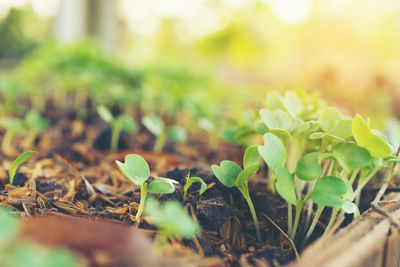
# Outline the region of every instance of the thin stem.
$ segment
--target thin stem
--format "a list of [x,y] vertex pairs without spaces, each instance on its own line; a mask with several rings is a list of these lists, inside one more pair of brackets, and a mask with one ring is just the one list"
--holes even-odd
[[156,136],[156,142],[154,146],[154,152],[161,152],[164,146],[165,142],[165,140],[166,138],[164,133],[159,134],[161,135]]
[[145,201],[147,194],[147,184],[145,183],[139,186],[141,195],[139,207],[135,218],[137,220],[139,220],[143,212]]
[[291,238],[293,241],[295,237],[300,217],[304,203],[303,199],[302,201],[301,199],[297,205],[296,204],[296,209],[295,220],[293,225],[293,229],[291,233]]
[[117,151],[118,149],[118,144],[120,133],[120,129],[116,122],[114,124],[111,129],[112,130],[111,137],[111,144],[110,149],[113,151]]
[[320,150],[321,154],[323,152],[325,152],[329,142],[328,138],[325,136],[323,138],[322,136],[322,141],[321,143]]
[[366,178],[365,178],[361,184],[359,184],[354,192],[355,199],[359,194],[360,196],[361,191],[364,187],[372,178],[377,172],[377,170],[372,171]]
[[258,220],[257,217],[254,206],[250,197],[248,190],[248,186],[246,184],[245,188],[240,190],[246,200],[250,210],[255,228],[258,242],[261,242],[261,237]]
[[310,227],[305,237],[301,246],[304,247],[304,246],[308,241],[312,234],[319,219],[321,215],[324,208],[324,206],[320,205],[319,204],[317,210]]
[[360,171],[359,167],[358,169],[355,169],[352,174],[349,180],[351,185],[353,185],[354,182],[356,178],[359,171]]
[[[307,229],[308,225],[309,226],[311,219],[311,217],[313,209],[313,203],[309,198],[306,202],[307,206],[307,211],[306,226],[304,229]],[[313,189],[316,182],[316,180],[315,180],[308,184],[307,198],[306,196],[306,200],[311,193]]]
[[14,134],[13,131],[8,129],[5,134],[3,138],[2,144],[2,148],[3,152],[9,151],[10,150],[11,142],[13,135]]
[[324,235],[326,235],[332,227],[334,223],[336,220],[337,216],[339,213],[340,209],[338,208],[333,208],[332,210],[332,214],[329,222],[323,234]]
[[293,211],[292,204],[288,202],[287,205],[288,203],[288,210],[287,208],[288,212],[288,234],[291,235],[293,227],[293,220],[292,215]]

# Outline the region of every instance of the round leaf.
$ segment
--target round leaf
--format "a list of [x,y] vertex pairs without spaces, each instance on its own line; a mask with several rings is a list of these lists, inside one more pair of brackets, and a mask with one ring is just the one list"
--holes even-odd
[[341,143],[333,148],[333,153],[338,160],[339,164],[348,171],[352,171],[358,168],[362,168],[368,165],[371,159],[371,156],[368,150],[356,144],[348,143]]
[[114,118],[109,109],[106,107],[102,105],[97,107],[97,112],[101,119],[105,121],[110,124],[114,119]]
[[138,126],[132,118],[126,115],[119,115],[117,118],[117,122],[119,126],[120,129],[128,132],[132,132],[133,133],[138,131]]
[[116,163],[123,174],[131,181],[135,184],[137,185],[141,185],[149,178],[150,174],[150,170],[148,165],[145,159],[142,157],[136,154],[130,154],[125,157],[125,163],[123,163],[117,160]]
[[258,151],[258,147],[255,145],[251,145],[253,146],[250,146],[246,149],[243,160],[243,165],[244,169],[245,169],[253,165],[259,165],[260,163],[261,157]]
[[183,143],[187,141],[187,134],[186,129],[180,126],[174,126],[170,128],[169,129],[167,133],[168,138],[177,142],[179,142]]
[[352,127],[353,135],[355,139],[359,145],[365,148],[370,152],[372,156],[382,158],[389,156],[392,152],[392,146],[383,138],[376,131],[374,132],[370,129],[369,125],[358,113],[353,120]]
[[161,134],[164,130],[164,123],[161,119],[161,118],[154,114],[150,114],[152,115],[145,116],[142,120],[143,125],[153,134],[157,136]]
[[148,192],[156,194],[169,194],[174,192],[175,190],[174,182],[176,184],[178,183],[174,180],[166,178],[158,177],[156,178],[155,178],[148,184],[147,188]]
[[286,150],[280,139],[278,137],[271,133],[267,133],[265,134],[264,135],[264,145],[262,146],[258,146],[258,150],[261,156],[271,169],[274,170],[278,168],[279,167],[283,167],[286,161]]
[[238,175],[242,172],[242,168],[238,165],[231,161],[225,160],[221,162],[220,166],[216,165],[212,165],[212,169],[214,173],[214,174],[221,183],[227,187],[231,187],[235,186]]
[[310,195],[311,200],[317,204],[325,206],[334,207],[341,207],[343,201],[342,196],[346,194],[348,189],[345,181],[340,178],[332,176],[325,176],[317,181],[311,194]]
[[296,195],[295,190],[294,178],[292,174],[284,168],[280,166],[279,166],[274,170],[277,180],[275,185],[277,191],[279,195],[289,203],[296,205],[297,203],[297,199]]
[[296,169],[296,174],[300,179],[305,180],[314,180],[320,177],[322,172],[322,169],[318,161],[318,160],[320,153],[318,152],[314,152],[306,154],[298,161]]

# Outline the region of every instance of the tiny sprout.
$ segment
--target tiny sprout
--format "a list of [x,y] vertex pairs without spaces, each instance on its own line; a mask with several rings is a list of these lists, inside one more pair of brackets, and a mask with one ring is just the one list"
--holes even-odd
[[118,142],[121,131],[133,132],[137,132],[138,128],[137,124],[128,116],[123,114],[120,115],[115,118],[107,107],[106,107],[102,105],[97,107],[97,112],[101,118],[105,121],[110,125],[112,134],[111,135],[111,142],[110,149],[114,151],[118,150]]
[[248,186],[248,180],[257,172],[260,167],[261,158],[257,150],[257,146],[251,146],[246,149],[243,160],[243,170],[240,166],[233,162],[228,160],[225,160],[221,162],[220,166],[216,165],[212,165],[212,169],[215,175],[220,182],[224,185],[230,188],[236,186],[242,194],[246,201],[250,209],[256,231],[257,238],[259,242],[261,242],[261,238],[258,221],[254,207],[249,193]]
[[161,152],[163,148],[167,138],[179,142],[186,142],[187,138],[187,134],[185,129],[180,126],[174,126],[170,127],[166,132],[165,125],[162,119],[158,116],[154,114],[147,115],[142,120],[143,125],[156,137],[156,142],[154,146],[154,152]]
[[34,110],[30,110],[26,115],[25,119],[25,123],[29,131],[28,135],[26,137],[24,142],[26,147],[32,146],[38,134],[44,130],[49,127],[50,123],[48,119],[43,118],[38,111]]
[[148,192],[158,194],[169,194],[175,191],[174,183],[178,183],[176,181],[166,178],[159,177],[155,178],[149,183],[146,183],[150,176],[150,170],[146,160],[142,157],[136,154],[130,154],[125,157],[125,164],[117,160],[116,163],[121,171],[131,182],[140,187],[141,197],[140,201],[139,208],[136,215],[136,220],[139,220],[143,212],[145,200]]
[[150,221],[159,229],[159,233],[157,237],[158,242],[160,246],[170,238],[174,237],[181,238],[193,238],[199,235],[200,231],[200,227],[198,223],[186,212],[182,204],[176,201],[168,201],[160,205],[157,200],[153,199],[149,199],[146,204],[146,208],[145,215],[149,217]]
[[31,155],[39,153],[35,151],[26,151],[28,152],[24,152],[20,155],[17,158],[12,164],[9,171],[9,178],[10,184],[13,184],[14,177],[16,172],[17,168],[27,160]]
[[187,201],[186,200],[187,192],[190,186],[194,183],[200,183],[201,185],[200,191],[199,194],[202,195],[207,189],[207,184],[199,177],[190,177],[190,173],[188,173],[186,183],[184,187],[183,202]]
[[12,139],[15,134],[22,135],[26,134],[26,127],[24,123],[21,119],[17,118],[4,118],[0,120],[0,127],[6,129],[6,133],[3,137],[2,144],[2,148],[3,152],[10,151],[11,149],[11,143]]

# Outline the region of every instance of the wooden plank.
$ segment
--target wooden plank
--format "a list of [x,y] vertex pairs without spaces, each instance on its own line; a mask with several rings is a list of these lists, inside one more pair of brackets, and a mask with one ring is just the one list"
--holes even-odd
[[[298,262],[293,263],[288,266],[293,267],[298,267],[302,266],[313,267],[383,267],[399,266],[400,252],[400,238],[397,229],[393,228],[387,218],[374,212],[370,209],[351,224],[334,234],[318,240],[303,251]],[[391,194],[391,199],[396,201],[382,205],[383,208],[388,211],[394,216],[400,218],[400,194]]]

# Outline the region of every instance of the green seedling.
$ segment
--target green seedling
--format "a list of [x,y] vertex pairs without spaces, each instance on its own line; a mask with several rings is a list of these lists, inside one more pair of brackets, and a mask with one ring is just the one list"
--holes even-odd
[[202,195],[207,189],[207,184],[199,177],[190,177],[190,173],[188,173],[186,182],[184,187],[183,202],[187,201],[186,200],[187,192],[190,187],[193,183],[200,183],[201,185],[199,194]]
[[257,172],[260,167],[260,162],[261,158],[257,151],[257,146],[251,146],[246,149],[243,160],[243,169],[238,165],[231,161],[225,160],[221,162],[220,166],[216,165],[212,165],[212,169],[214,174],[221,183],[225,186],[230,188],[237,187],[242,194],[246,201],[250,209],[256,231],[257,238],[260,243],[261,241],[261,237],[258,220],[256,214],[252,201],[250,197],[248,186],[248,180]]
[[167,138],[174,141],[179,142],[186,142],[187,138],[186,130],[180,126],[172,126],[166,131],[164,122],[160,117],[154,114],[150,114],[152,115],[145,116],[142,120],[143,125],[156,137],[156,142],[154,146],[154,152],[161,152],[165,144]]
[[16,159],[12,164],[9,171],[9,180],[10,184],[13,184],[14,177],[19,166],[25,162],[31,155],[39,153],[35,151],[26,151],[28,152],[24,152],[16,158]]
[[6,133],[3,137],[2,144],[2,148],[3,152],[7,152],[12,150],[11,147],[11,142],[14,135],[24,135],[26,132],[26,127],[24,123],[21,119],[17,118],[4,118],[0,119],[0,127],[6,129]]
[[118,144],[119,138],[121,131],[125,131],[130,132],[132,133],[137,132],[138,128],[137,124],[128,116],[123,114],[120,115],[115,118],[107,107],[106,107],[102,105],[97,107],[97,112],[101,118],[105,121],[110,125],[112,134],[111,135],[111,142],[110,149],[114,151],[118,151]]
[[36,138],[39,133],[43,131],[50,126],[50,121],[42,117],[38,111],[34,110],[29,110],[25,117],[25,123],[27,127],[28,131],[28,135],[25,138],[24,143],[25,147],[29,147],[33,145]]
[[159,232],[157,236],[157,243],[160,245],[164,244],[167,240],[173,237],[178,238],[190,239],[194,238],[200,234],[200,227],[198,223],[194,221],[192,217],[186,212],[182,204],[177,201],[168,201],[160,205],[156,199],[150,199],[146,204],[146,209],[145,214],[156,227],[158,228]]
[[150,177],[150,170],[148,165],[145,159],[140,156],[136,154],[130,154],[125,157],[125,162],[123,163],[117,160],[116,163],[123,174],[134,184],[139,186],[140,190],[141,196],[139,207],[136,216],[136,220],[140,219],[143,212],[144,207],[146,198],[148,192],[158,194],[169,194],[174,192],[175,190],[174,184],[178,183],[177,182],[168,178],[156,177],[149,184],[147,181]]

